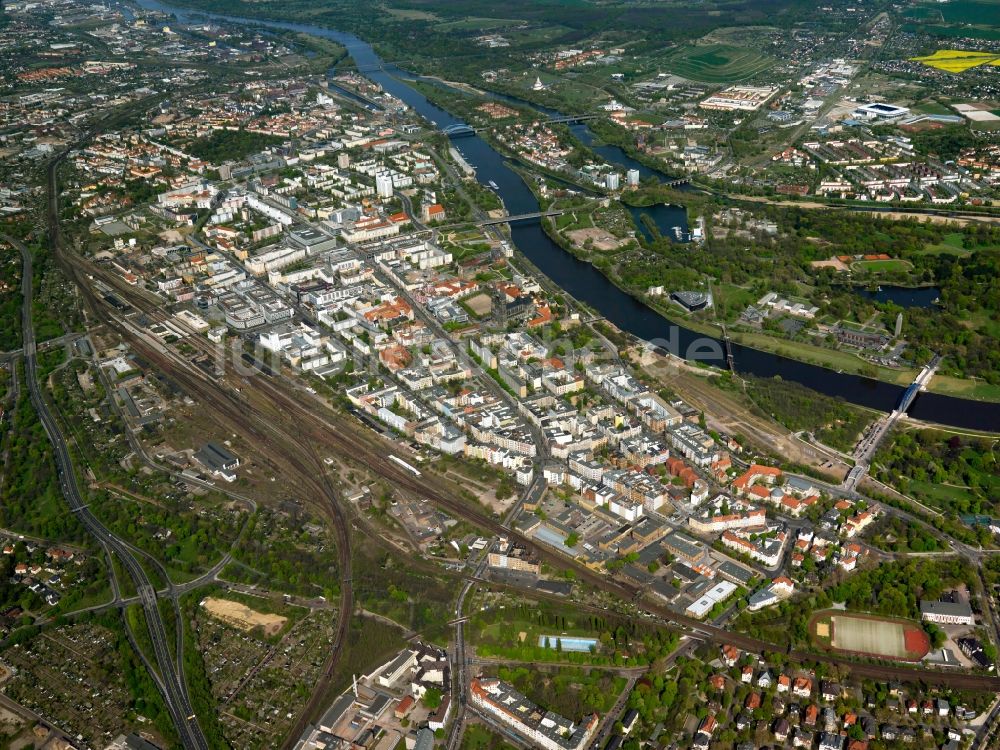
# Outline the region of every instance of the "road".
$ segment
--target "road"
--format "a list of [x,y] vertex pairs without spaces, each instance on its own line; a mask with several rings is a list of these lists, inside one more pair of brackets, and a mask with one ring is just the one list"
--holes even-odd
[[[454,677],[454,686],[453,695],[457,696],[457,711],[448,736],[447,750],[456,750],[460,746],[464,733],[468,703],[467,687],[469,682],[468,667],[468,656],[464,633],[465,621],[463,614],[465,599],[476,582],[471,580],[464,584],[456,602],[455,612]],[[474,574],[477,578],[483,575],[488,559],[488,554],[483,551],[482,558],[478,563]]]
[[[248,398],[236,398],[218,383],[209,383],[203,378],[189,371],[190,363],[170,358],[150,348],[150,342],[146,342],[146,352],[156,365],[161,365],[181,381],[181,385],[207,409],[219,414],[228,422],[253,434],[287,440],[287,444],[298,450],[303,441],[329,447],[335,452],[365,466],[375,474],[482,528],[522,541],[530,547],[537,548],[533,541],[513,532],[506,525],[486,517],[454,497],[449,488],[433,478],[425,477],[419,480],[384,460],[386,446],[382,443],[372,444],[370,435],[360,436],[341,420],[315,412],[314,405],[307,407],[265,377],[255,377],[254,396],[268,401],[274,410],[281,412],[299,428],[296,432],[276,435],[261,424],[274,416],[258,411]],[[691,632],[700,633],[713,642],[731,642],[738,646],[758,652],[784,650],[777,646],[682,617],[644,598],[644,592],[573,564],[561,555],[540,549],[543,557],[575,570],[583,581],[638,605],[661,620]],[[972,675],[959,675],[929,670],[855,664],[846,659],[797,653],[795,658],[818,659],[848,666],[857,673],[882,679],[889,677],[984,690],[996,690],[1000,685],[998,679]],[[344,581],[344,592],[350,589],[349,566]],[[342,621],[347,621],[350,610],[344,609]]]
[[[270,428],[289,421],[295,426],[291,435],[283,431],[283,442],[300,445],[304,442],[348,459],[401,490],[426,500],[454,517],[463,519],[489,533],[505,536],[534,550],[543,561],[574,570],[582,583],[630,602],[659,621],[718,644],[731,643],[744,651],[787,653],[787,647],[725,630],[679,614],[647,595],[639,586],[598,573],[529,538],[460,499],[450,484],[428,472],[418,478],[384,458],[388,449],[383,439],[366,430],[361,430],[347,417],[316,408],[314,403],[307,404],[279,378],[256,376],[246,379],[239,397],[216,381],[207,378],[185,359],[173,356],[144,337],[138,337],[133,330],[129,337],[137,351],[172,379],[232,431],[244,431],[250,439],[264,440],[272,449],[276,447],[274,438],[260,430],[263,422]],[[859,676],[949,686],[963,689],[1000,691],[999,677],[944,672],[939,670],[858,663],[836,655],[794,651],[790,658],[830,663],[847,667]],[[394,444],[391,450],[406,459],[411,458],[404,447]],[[154,316],[157,312],[150,307],[142,310]],[[120,289],[126,298],[130,290]],[[144,304],[135,297],[136,305]]]
[[593,750],[597,750],[602,747],[613,732],[615,724],[625,707],[639,676],[634,674],[629,676],[625,688],[619,695],[614,705],[602,718],[589,746]]
[[915,380],[905,392],[899,405],[892,412],[876,421],[865,434],[854,451],[855,466],[849,473],[843,485],[844,490],[853,491],[868,472],[872,458],[885,438],[892,430],[898,420],[904,417],[916,394],[920,390],[925,389],[934,376],[941,362],[941,356],[935,355],[930,363],[922,369]]
[[132,579],[143,608],[159,674],[154,671],[151,676],[161,691],[167,709],[185,748],[207,749],[208,745],[193,710],[182,674],[178,671],[171,655],[164,626],[157,602],[157,594],[146,572],[127,542],[112,534],[90,511],[79,488],[69,448],[58,424],[45,400],[39,383],[32,301],[33,291],[33,271],[31,254],[26,245],[4,234],[3,239],[19,250],[23,263],[22,286],[22,339],[27,385],[31,402],[37,413],[52,446],[56,459],[60,488],[72,513],[109,556],[114,555]]

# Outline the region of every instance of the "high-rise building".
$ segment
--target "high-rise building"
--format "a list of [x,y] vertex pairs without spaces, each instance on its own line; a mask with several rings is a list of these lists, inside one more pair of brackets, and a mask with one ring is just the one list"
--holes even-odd
[[338,167],[342,169],[347,169],[350,165],[350,155],[342,151],[338,156],[337,161]]
[[638,186],[640,178],[640,174],[638,169],[629,169],[627,172],[626,179],[627,185],[634,187]]
[[618,190],[620,186],[620,175],[617,173],[610,173],[605,176],[605,185],[608,190],[613,191]]
[[901,312],[897,314],[895,325],[895,337],[898,338],[901,334],[903,322],[903,316]]
[[376,174],[376,188],[377,194],[380,198],[387,199],[393,197],[393,182],[391,174],[387,172]]

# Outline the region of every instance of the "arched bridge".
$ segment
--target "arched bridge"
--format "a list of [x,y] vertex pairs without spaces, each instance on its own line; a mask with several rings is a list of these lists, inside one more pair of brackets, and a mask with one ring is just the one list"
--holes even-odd
[[465,124],[456,123],[442,129],[442,132],[450,138],[454,138],[474,135],[477,133],[477,129]]
[[[443,133],[451,138],[470,136],[482,131],[490,129],[493,126],[485,127],[474,127],[464,123],[456,123],[442,129]],[[566,124],[582,122],[594,119],[601,116],[597,114],[582,114],[580,115],[571,115],[555,117],[541,121],[541,125]]]

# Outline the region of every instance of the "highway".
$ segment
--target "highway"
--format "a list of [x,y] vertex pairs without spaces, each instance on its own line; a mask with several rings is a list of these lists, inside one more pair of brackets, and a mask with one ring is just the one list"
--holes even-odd
[[33,279],[32,257],[27,247],[11,237],[2,238],[18,249],[23,261],[22,290],[23,300],[22,321],[25,373],[30,399],[52,445],[56,460],[61,490],[71,511],[108,554],[116,556],[133,581],[144,611],[159,674],[154,671],[151,676],[161,691],[167,709],[180,737],[183,747],[198,750],[209,747],[195,716],[182,675],[178,671],[171,655],[164,626],[157,603],[157,594],[146,573],[128,543],[112,534],[90,511],[80,491],[68,446],[58,424],[44,399],[38,379],[37,352],[32,311]]
[[[221,420],[246,434],[263,438],[269,450],[277,450],[300,474],[315,468],[316,461],[302,460],[305,446],[328,446],[336,453],[366,467],[374,474],[486,530],[511,537],[535,549],[540,546],[455,498],[452,488],[431,477],[416,478],[385,461],[385,445],[368,435],[358,435],[344,420],[301,403],[276,382],[264,377],[252,377],[246,393],[236,397],[219,382],[210,382],[191,370],[191,364],[151,349],[151,342],[137,340],[134,330],[128,337],[157,365],[178,379],[179,385],[210,412],[221,416]],[[784,648],[693,620],[668,610],[636,587],[590,571],[547,549],[538,549],[542,557],[575,570],[582,581],[619,597],[686,631],[700,633],[716,643],[728,642],[751,651],[784,651]],[[849,660],[800,652],[791,654],[793,658],[812,659],[848,666],[857,674],[882,679],[894,678],[982,690],[997,690],[1000,686],[998,678],[878,665],[853,663]],[[339,546],[347,562],[341,569],[343,601],[341,622],[344,629],[351,613],[351,577],[348,539],[344,538]],[[155,594],[150,587],[143,588],[136,582],[145,608],[150,600],[157,617],[149,618],[151,634],[157,623],[162,634]],[[339,500],[328,485],[313,498],[322,501],[328,516]],[[301,717],[306,720],[320,704],[324,690],[318,689]],[[339,636],[323,679],[327,681],[341,649]],[[145,574],[123,542],[115,540],[140,573]],[[75,484],[68,453],[59,436],[69,471],[61,472]],[[53,429],[45,425],[55,446],[58,430],[49,414]],[[80,515],[93,517],[82,505],[77,490],[76,501]],[[29,382],[33,384],[32,399],[36,399],[37,377],[33,369]],[[343,515],[333,523],[347,537]],[[317,490],[314,477],[304,484]],[[112,538],[101,543],[112,549]],[[75,275],[82,288],[87,282]],[[165,680],[165,695],[171,680]],[[165,677],[169,672],[160,667]]]

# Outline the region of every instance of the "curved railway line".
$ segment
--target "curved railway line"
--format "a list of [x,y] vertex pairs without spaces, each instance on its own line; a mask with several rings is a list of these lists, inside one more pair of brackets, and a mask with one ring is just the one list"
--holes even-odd
[[[250,407],[249,403],[202,373],[144,337],[127,320],[103,315],[103,319],[128,338],[136,352],[198,402],[227,429],[244,436],[250,442],[267,447],[266,452],[291,468],[298,487],[307,502],[330,521],[336,538],[341,595],[339,604],[340,614],[332,648],[326,659],[318,684],[287,737],[284,747],[290,748],[312,719],[321,712],[347,638],[353,609],[352,566],[349,524],[339,496],[331,485],[315,452],[316,445],[295,421],[292,412],[283,411],[277,403],[268,409],[266,403]],[[155,304],[135,293],[128,298],[129,303],[152,318],[162,320],[168,318]],[[203,353],[215,355],[217,351],[206,341],[193,337],[185,340],[201,348]],[[96,313],[102,302],[89,288],[83,292]],[[92,267],[91,275],[102,278],[106,283],[115,283],[114,275]],[[282,472],[283,467],[271,462],[267,467],[276,473]],[[75,257],[70,264],[78,271],[81,264]],[[115,287],[118,293],[125,294],[125,290]]]
[[[315,456],[314,447],[295,437],[295,428],[273,435],[276,425],[266,418],[254,425],[244,418],[240,405],[232,402],[232,394],[224,394],[228,417],[236,417],[232,429],[253,435],[268,445],[275,436],[278,445],[293,445],[297,450],[284,452],[283,457],[295,468],[305,487],[310,487],[321,500],[312,503],[332,524],[336,539],[341,580],[340,617],[332,646],[310,699],[299,715],[283,746],[290,749],[314,715],[320,713],[346,641],[353,609],[353,590],[351,584],[351,560],[350,533],[346,517],[336,494],[322,470],[322,466]],[[97,319],[109,324],[137,344],[143,340],[113,315],[102,314],[104,308],[113,307],[96,295],[85,274],[101,278],[128,297],[130,303],[152,316],[163,318],[163,312],[155,303],[129,289],[123,291],[118,277],[63,250],[59,230],[58,187],[58,165],[68,152],[63,152],[50,163],[48,169],[48,203],[47,208],[50,244],[56,261],[79,290],[86,306]],[[198,384],[208,385],[200,378],[191,376],[191,368],[180,368],[171,359],[163,372],[183,373],[186,389],[191,396],[201,393],[203,405],[218,403],[220,392],[206,390]],[[192,734],[191,747],[208,747],[191,710],[189,716],[174,716],[179,732]],[[153,347],[146,345],[146,352],[152,360],[166,366],[168,361]],[[177,669],[180,690],[187,703],[186,681],[182,669]],[[163,629],[162,621],[147,611],[150,628]],[[148,587],[154,599],[152,610],[158,615],[153,588]],[[312,466],[304,461],[305,456],[312,457]],[[175,615],[179,616],[179,607],[174,600]],[[181,662],[181,652],[178,648],[177,661]],[[178,632],[178,644],[183,642]]]
[[[541,558],[565,568],[572,568],[580,581],[632,603],[657,619],[694,637],[721,644],[730,643],[751,652],[786,652],[792,659],[824,662],[849,668],[856,674],[881,680],[889,679],[1000,693],[1000,677],[953,673],[883,664],[860,663],[825,654],[795,651],[686,617],[649,598],[639,586],[597,573],[515,531],[459,499],[441,480],[425,474],[419,478],[387,459],[388,447],[382,439],[359,431],[356,426],[334,413],[319,414],[320,404],[306,405],[279,386],[280,374],[249,377],[240,397],[128,324],[114,307],[98,298],[84,274],[100,277],[146,315],[161,320],[167,317],[156,300],[149,299],[115,275],[64,250],[60,241],[57,170],[68,149],[48,164],[48,221],[51,245],[57,261],[75,283],[95,318],[106,322],[125,335],[137,350],[227,427],[262,445],[263,462],[277,473],[282,470],[272,462],[274,458],[288,465],[302,482],[298,485],[312,505],[331,522],[337,541],[341,585],[340,612],[337,633],[318,682],[282,748],[289,749],[314,716],[321,712],[347,639],[354,604],[351,561],[350,530],[343,504],[316,456],[316,446],[326,447],[345,459],[355,461],[398,488],[413,494],[484,530],[510,537],[535,550]],[[214,358],[218,351],[198,335],[184,340]]]
[[[256,376],[247,379],[240,399],[221,384],[199,375],[192,375],[178,360],[138,337],[138,349],[180,385],[214,409],[224,411],[227,419],[245,432],[258,411],[274,411],[288,418],[297,431],[281,438],[299,446],[308,437],[306,451],[320,444],[339,455],[360,464],[405,492],[424,499],[485,531],[512,538],[534,550],[541,558],[560,567],[573,569],[579,580],[629,602],[665,623],[698,638],[720,644],[728,643],[753,653],[780,652],[795,660],[823,662],[848,668],[857,675],[881,680],[892,679],[971,690],[1000,692],[1000,677],[947,672],[882,663],[858,662],[828,654],[795,650],[708,624],[676,612],[650,598],[640,586],[596,572],[519,533],[460,499],[439,479],[425,472],[419,478],[386,459],[389,449],[384,440],[372,434],[358,432],[357,427],[331,411],[320,415],[318,406],[311,408],[291,395],[279,383],[279,377]],[[164,313],[148,301],[138,302],[149,315],[164,318]],[[212,345],[196,336],[184,340],[201,347],[207,354]]]

